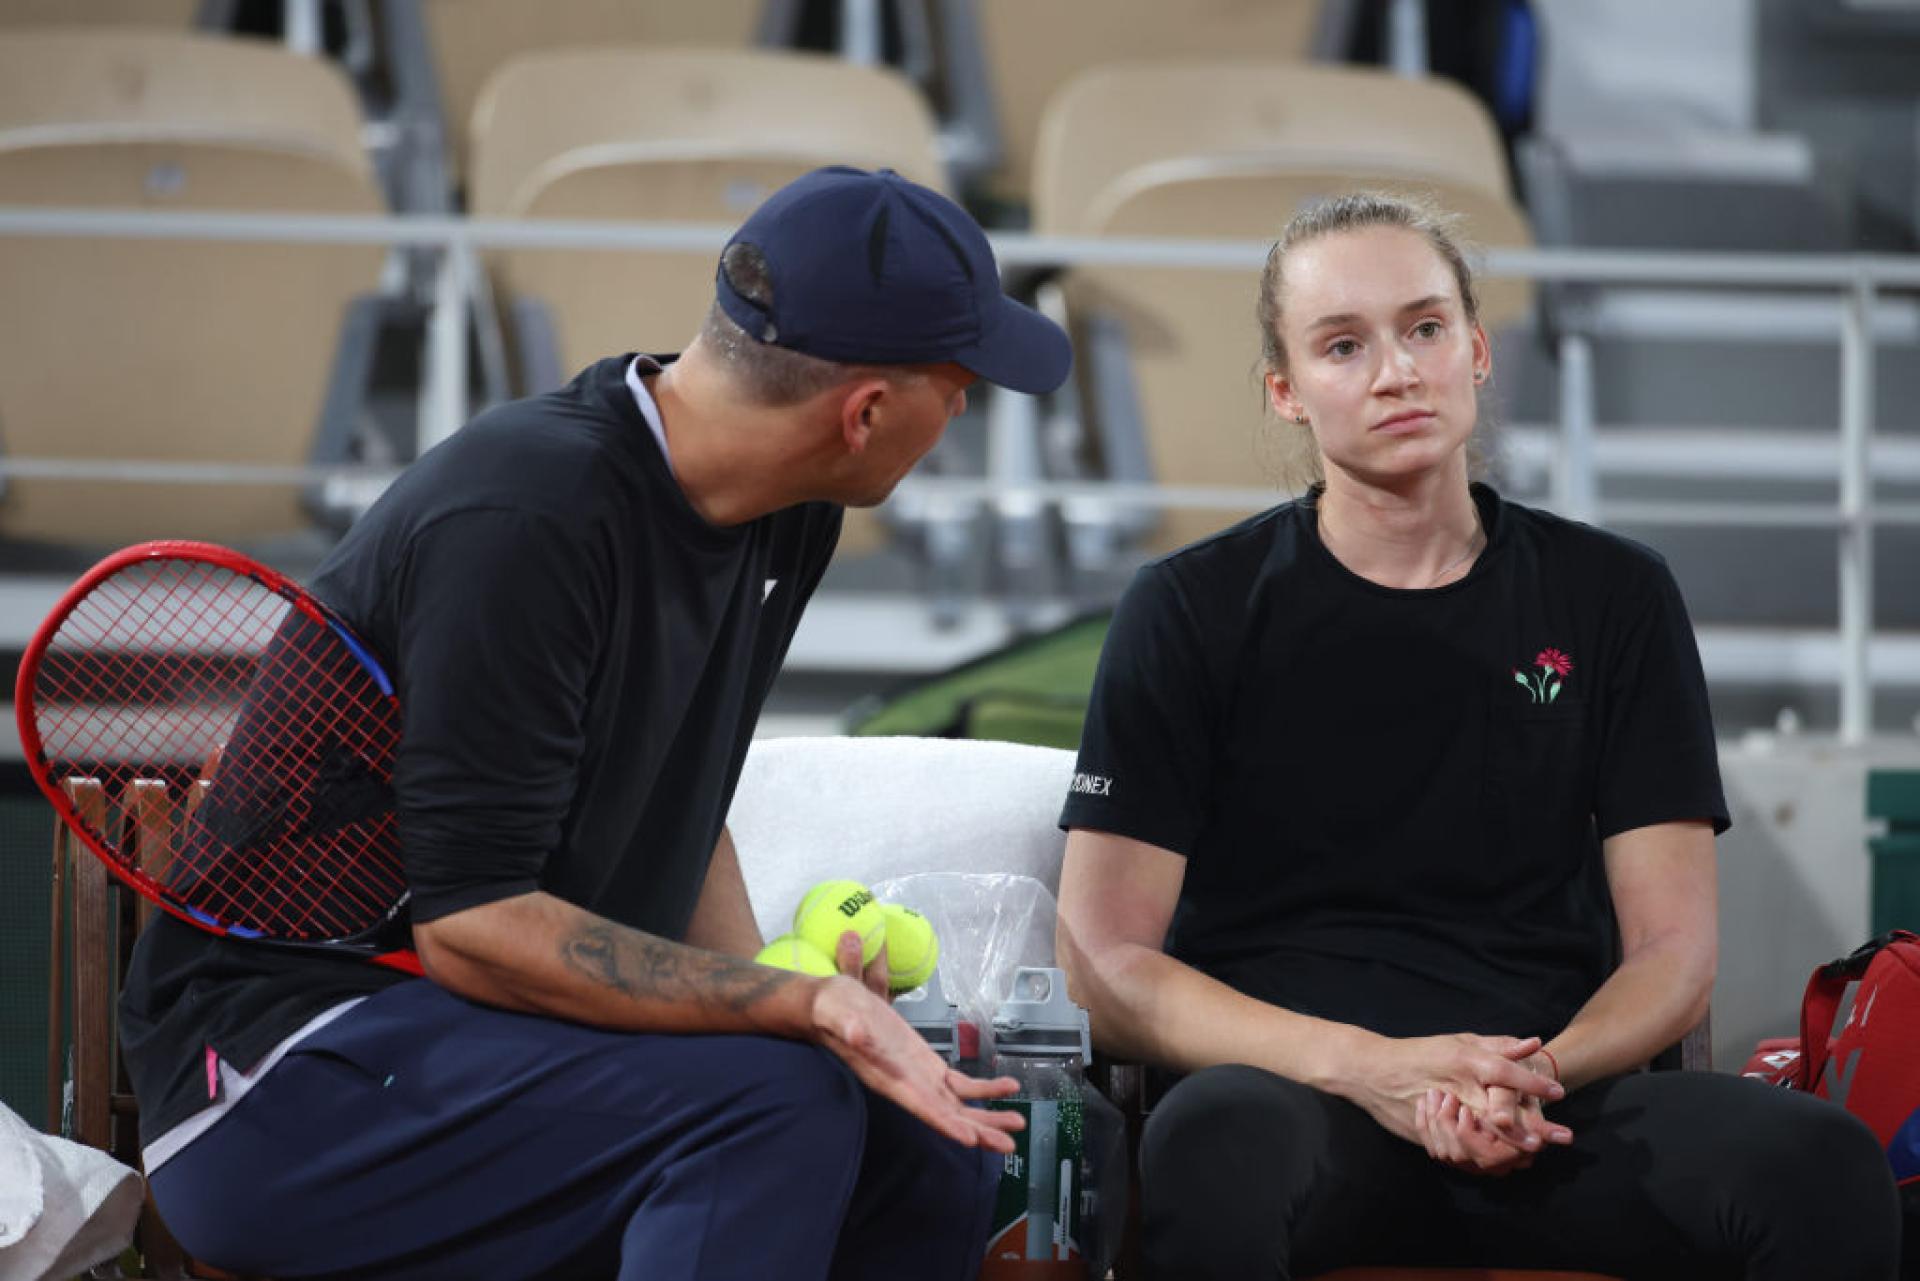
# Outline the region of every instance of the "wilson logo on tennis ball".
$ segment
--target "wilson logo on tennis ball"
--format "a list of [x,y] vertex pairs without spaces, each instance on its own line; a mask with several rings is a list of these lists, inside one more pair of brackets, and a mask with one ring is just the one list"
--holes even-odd
[[871,891],[857,881],[843,879],[823,882],[813,887],[803,899],[794,916],[794,932],[830,956],[835,956],[843,933],[850,930],[861,938],[862,965],[871,964],[885,944],[885,918]]

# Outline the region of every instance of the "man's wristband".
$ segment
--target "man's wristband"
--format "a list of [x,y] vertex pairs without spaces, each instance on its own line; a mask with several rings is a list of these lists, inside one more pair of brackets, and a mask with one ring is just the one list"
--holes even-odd
[[1560,1069],[1556,1058],[1543,1044],[1538,1052],[1547,1057],[1552,1068],[1553,1078],[1557,1083],[1561,1081]]

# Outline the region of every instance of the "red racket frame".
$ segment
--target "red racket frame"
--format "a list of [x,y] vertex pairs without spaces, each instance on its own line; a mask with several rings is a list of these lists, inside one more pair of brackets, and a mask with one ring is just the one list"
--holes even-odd
[[397,714],[398,702],[391,682],[366,645],[319,601],[288,577],[231,549],[214,544],[182,540],[161,540],[134,545],[113,553],[85,573],[67,591],[39,627],[23,655],[16,682],[15,703],[19,733],[30,772],[59,817],[119,879],[165,912],[206,932],[274,948],[337,956],[346,954],[415,976],[424,973],[417,954],[410,950],[372,946],[353,938],[325,941],[286,940],[234,929],[173,901],[164,887],[144,870],[130,864],[87,824],[52,773],[35,714],[35,689],[42,661],[63,624],[103,581],[138,563],[159,560],[187,561],[208,564],[251,578],[312,620],[334,632],[375,679]]

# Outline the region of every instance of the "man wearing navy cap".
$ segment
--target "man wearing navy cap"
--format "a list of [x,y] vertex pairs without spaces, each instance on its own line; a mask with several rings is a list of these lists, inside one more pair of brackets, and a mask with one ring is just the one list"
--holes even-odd
[[972,1106],[1013,1088],[952,1073],[886,1003],[884,970],[860,974],[858,939],[843,938],[840,977],[813,979],[751,964],[761,944],[724,818],[758,712],[837,539],[843,506],[879,503],[938,438],[977,377],[1030,393],[1052,390],[1070,367],[1065,334],[1004,295],[985,236],[950,200],[890,173],[826,168],[777,191],[738,231],[722,256],[708,321],[679,359],[627,354],[598,362],[561,390],[486,412],[413,465],[342,541],[313,583],[395,672],[406,720],[394,782],[417,948],[430,978],[250,947],[159,919],[141,939],[121,1002],[122,1039],[140,1102],[143,1151],[161,1214],[193,1254],[223,1268],[270,1276],[967,1279],[976,1275],[1011,1115]]

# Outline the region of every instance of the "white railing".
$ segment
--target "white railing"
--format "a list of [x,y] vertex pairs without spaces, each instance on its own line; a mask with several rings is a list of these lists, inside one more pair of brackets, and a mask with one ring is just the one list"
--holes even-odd
[[[1576,250],[1496,250],[1487,254],[1486,275],[1566,284],[1794,291],[1838,301],[1838,503],[1611,502],[1598,496],[1591,337],[1573,328],[1560,336],[1561,405],[1553,506],[1585,520],[1759,527],[1830,526],[1838,535],[1841,740],[1860,743],[1871,729],[1872,568],[1875,525],[1920,524],[1920,503],[1876,504],[1872,490],[1874,353],[1881,295],[1920,292],[1920,259],[1911,256],[1718,254]],[[0,235],[314,243],[355,243],[442,249],[444,255],[428,342],[422,445],[444,438],[465,418],[469,370],[465,326],[482,250],[517,248],[717,252],[732,230],[718,225],[489,220],[438,216],[358,217],[0,207]],[[1004,233],[991,236],[1001,265],[1017,269],[1087,264],[1190,267],[1254,273],[1268,248],[1264,242],[1052,237]],[[1270,504],[1271,490],[1016,481],[915,478],[903,491],[1026,505],[1089,497],[1147,505],[1242,509]],[[97,469],[148,465],[47,459],[0,459],[0,474],[97,474]],[[389,472],[338,467],[291,473],[342,485],[383,483]],[[253,478],[248,468],[211,468],[233,479],[289,479],[285,469]],[[208,466],[182,468],[177,479],[208,479]],[[1724,474],[1741,474],[1734,458]]]

